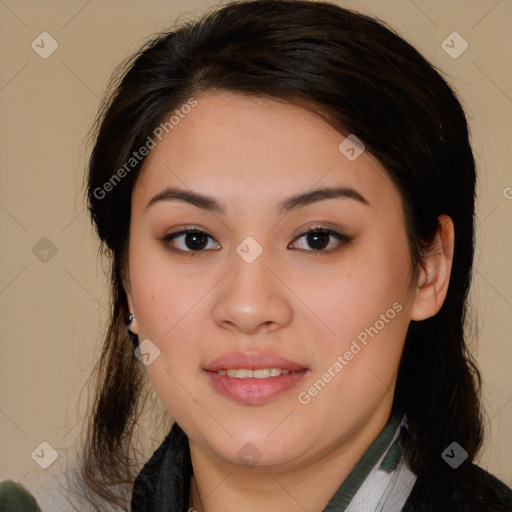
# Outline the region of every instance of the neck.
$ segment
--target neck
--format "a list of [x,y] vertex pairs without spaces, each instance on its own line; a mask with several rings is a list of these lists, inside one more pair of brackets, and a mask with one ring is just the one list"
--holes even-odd
[[192,464],[194,469],[190,487],[190,506],[196,512],[229,512],[243,510],[249,512],[255,512],[271,506],[282,512],[290,512],[300,510],[323,510],[331,498],[384,427],[389,419],[390,406],[377,409],[368,421],[351,436],[343,440],[334,448],[297,468],[287,470],[273,471],[267,468],[246,468],[227,463],[189,439]]

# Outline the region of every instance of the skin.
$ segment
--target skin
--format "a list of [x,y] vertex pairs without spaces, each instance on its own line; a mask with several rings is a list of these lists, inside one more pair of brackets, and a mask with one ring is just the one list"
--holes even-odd
[[[401,197],[381,164],[367,150],[351,162],[337,148],[345,138],[315,114],[294,104],[218,91],[197,95],[198,105],[151,150],[132,193],[128,279],[125,284],[130,310],[136,315],[131,329],[160,348],[160,355],[145,369],[163,405],[188,435],[194,472],[190,503],[197,511],[260,511],[270,504],[282,512],[302,510],[317,511],[323,508],[389,419],[400,356],[408,324],[437,314],[446,296],[453,252],[453,224],[448,216],[441,216],[435,248],[427,257],[417,283],[409,282],[411,266]],[[219,394],[210,385],[202,369],[217,356],[230,351],[271,351],[308,367],[309,372],[297,386],[260,405],[241,404]],[[349,347],[357,335],[377,321],[396,302],[403,307],[307,405],[298,402],[298,393],[308,390]],[[348,197],[323,200],[280,215],[275,206],[286,197],[322,186],[347,186],[356,190],[369,202],[369,206]],[[212,196],[225,206],[225,214],[209,212],[180,201],[160,201],[148,207],[150,199],[170,185]],[[165,235],[192,227],[206,232],[205,248],[191,256],[171,252],[160,241]],[[345,244],[325,235],[326,248],[318,251],[298,231],[320,225],[351,237]],[[260,256],[249,265],[235,249],[249,235],[264,249]],[[248,443],[256,445],[261,457],[255,465],[246,467],[236,454]],[[193,252],[183,236],[166,243],[184,251]]]

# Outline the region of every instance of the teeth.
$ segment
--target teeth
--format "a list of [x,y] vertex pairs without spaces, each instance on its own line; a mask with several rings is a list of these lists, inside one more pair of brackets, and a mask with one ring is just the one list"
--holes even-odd
[[223,369],[216,372],[217,374],[222,375],[226,375],[233,378],[256,378],[261,379],[271,377],[276,377],[281,375],[285,375],[290,373],[290,371],[278,368],[266,368],[264,369],[259,369],[255,370],[249,369],[229,369],[225,370]]
[[267,368],[267,369],[252,370],[252,376],[255,378],[266,378],[270,377],[271,369]]
[[233,369],[228,369],[227,372],[228,377],[243,378],[251,378],[253,375],[253,371],[249,369],[237,369],[239,370]]

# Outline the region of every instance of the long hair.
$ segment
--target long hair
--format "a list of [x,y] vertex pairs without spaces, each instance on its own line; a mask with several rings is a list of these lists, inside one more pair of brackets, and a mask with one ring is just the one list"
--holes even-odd
[[136,358],[124,322],[128,309],[123,283],[129,234],[131,193],[144,159],[127,167],[130,157],[154,135],[154,130],[177,109],[202,92],[214,89],[283,100],[313,110],[343,135],[355,134],[384,166],[399,191],[403,202],[412,267],[411,282],[416,282],[427,250],[434,240],[440,213],[451,216],[455,230],[455,248],[448,292],[442,308],[434,317],[410,324],[400,365],[393,407],[407,413],[410,433],[405,455],[409,465],[416,474],[433,475],[446,469],[440,453],[455,439],[467,452],[469,461],[474,460],[482,441],[483,430],[479,397],[480,377],[467,348],[465,327],[474,251],[474,210],[476,173],[465,114],[456,96],[441,74],[416,50],[380,21],[329,3],[295,0],[263,0],[232,3],[199,19],[154,37],[134,56],[118,68],[98,116],[87,181],[88,209],[103,247],[111,262],[111,317],[95,374],[96,394],[91,407],[82,465],[84,483],[97,495],[113,505],[124,507],[137,467],[133,454],[135,426],[143,408],[144,369]]

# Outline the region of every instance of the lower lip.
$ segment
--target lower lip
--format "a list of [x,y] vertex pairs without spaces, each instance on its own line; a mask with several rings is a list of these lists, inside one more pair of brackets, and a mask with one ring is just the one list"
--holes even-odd
[[270,377],[262,379],[252,378],[246,378],[242,379],[229,377],[226,375],[220,375],[215,372],[205,371],[208,377],[210,382],[217,391],[223,395],[237,402],[250,405],[258,405],[269,401],[293,387],[297,385],[304,377],[307,372],[306,369],[274,377]]

